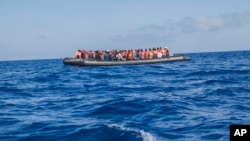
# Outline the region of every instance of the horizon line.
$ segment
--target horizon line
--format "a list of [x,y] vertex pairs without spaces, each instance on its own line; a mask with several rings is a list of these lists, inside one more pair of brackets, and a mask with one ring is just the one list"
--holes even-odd
[[[5,62],[20,61],[32,61],[47,60],[54,60],[67,58],[65,57],[63,58],[44,58],[30,59],[14,59],[4,60],[0,60],[0,62]],[[177,53],[172,53],[175,54],[192,54],[207,53],[212,53],[227,52],[239,52],[246,51],[250,51],[250,50],[230,50],[226,51],[208,51],[194,52]]]

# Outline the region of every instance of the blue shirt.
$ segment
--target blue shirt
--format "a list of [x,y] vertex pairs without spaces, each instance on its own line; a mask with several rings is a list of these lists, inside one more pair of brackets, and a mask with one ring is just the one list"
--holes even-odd
[[106,53],[104,56],[104,61],[109,61],[110,59],[110,55]]

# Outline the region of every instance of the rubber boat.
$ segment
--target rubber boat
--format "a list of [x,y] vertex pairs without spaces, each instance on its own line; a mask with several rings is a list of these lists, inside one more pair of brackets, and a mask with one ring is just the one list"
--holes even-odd
[[156,59],[140,60],[122,61],[105,61],[87,60],[76,58],[70,58],[68,57],[63,60],[63,63],[66,65],[86,66],[106,66],[123,65],[132,65],[149,64],[159,63],[168,62],[175,62],[184,61],[188,61],[192,60],[188,57],[183,55],[175,55],[165,58]]

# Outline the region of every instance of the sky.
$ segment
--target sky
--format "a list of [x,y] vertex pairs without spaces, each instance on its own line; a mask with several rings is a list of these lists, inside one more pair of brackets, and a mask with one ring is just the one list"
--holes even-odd
[[250,0],[0,0],[0,61],[9,60],[48,59],[52,59],[68,57],[73,57],[76,50],[80,49],[91,50],[133,49],[159,47],[168,47],[172,53],[191,53],[225,51],[250,50]]

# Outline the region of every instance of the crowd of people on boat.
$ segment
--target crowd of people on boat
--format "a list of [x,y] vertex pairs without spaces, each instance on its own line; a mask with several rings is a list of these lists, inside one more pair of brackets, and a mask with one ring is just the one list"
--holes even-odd
[[164,58],[169,57],[169,50],[167,47],[163,48],[161,47],[157,47],[159,48],[140,49],[119,50],[115,50],[109,51],[110,50],[102,51],[94,51],[78,50],[76,53],[76,58],[89,60],[104,61],[116,61],[135,60],[144,60],[151,59]]

